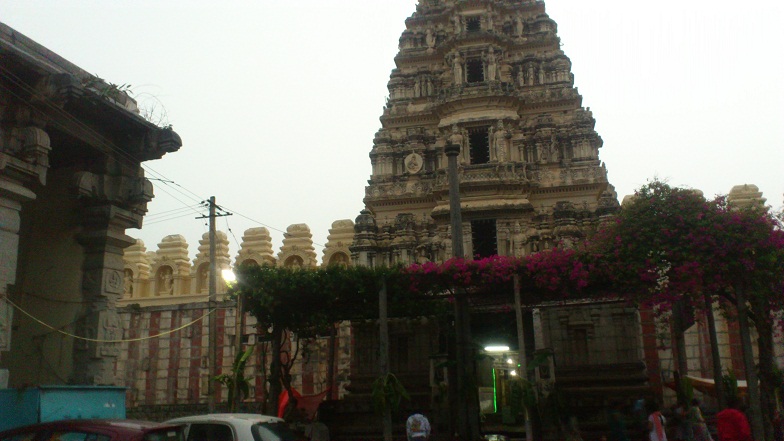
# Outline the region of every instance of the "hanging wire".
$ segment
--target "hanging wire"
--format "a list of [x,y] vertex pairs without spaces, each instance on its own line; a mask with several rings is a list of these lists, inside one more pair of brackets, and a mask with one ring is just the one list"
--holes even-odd
[[118,343],[142,341],[151,339],[171,334],[187,328],[194,325],[215,312],[218,308],[213,308],[201,316],[179,327],[150,336],[128,339],[113,339],[109,340],[81,337],[54,327],[32,315],[6,297],[5,301],[17,310],[34,321],[55,332],[78,340],[102,343]]

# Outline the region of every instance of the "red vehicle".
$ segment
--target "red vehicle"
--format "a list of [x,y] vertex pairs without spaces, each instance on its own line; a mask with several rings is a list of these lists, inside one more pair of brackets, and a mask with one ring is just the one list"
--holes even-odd
[[36,424],[17,428],[0,433],[0,441],[184,441],[183,426],[175,424],[166,424],[143,421],[127,420],[87,420],[65,420]]

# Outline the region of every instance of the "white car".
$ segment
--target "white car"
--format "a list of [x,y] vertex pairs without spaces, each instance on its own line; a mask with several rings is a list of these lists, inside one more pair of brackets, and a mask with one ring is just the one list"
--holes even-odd
[[301,441],[305,438],[290,430],[287,424],[283,419],[271,416],[256,414],[228,413],[230,414],[212,414],[184,417],[168,420],[167,423],[174,424],[182,424],[185,428],[185,441]]

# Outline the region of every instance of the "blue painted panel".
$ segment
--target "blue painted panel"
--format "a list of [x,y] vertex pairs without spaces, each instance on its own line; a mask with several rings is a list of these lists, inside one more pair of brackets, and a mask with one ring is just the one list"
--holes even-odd
[[44,422],[68,419],[109,418],[125,418],[125,388],[118,387],[82,386],[41,386],[41,390],[39,414],[40,422]]
[[31,424],[38,423],[38,389],[0,389],[0,431]]
[[87,386],[39,386],[41,387],[18,390],[14,389],[0,389],[0,431],[35,423],[71,419],[102,418],[126,418],[125,397],[125,388],[121,387]]

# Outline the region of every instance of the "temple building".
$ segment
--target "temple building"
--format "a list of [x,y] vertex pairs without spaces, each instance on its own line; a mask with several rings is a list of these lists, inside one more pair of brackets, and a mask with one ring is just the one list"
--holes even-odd
[[[558,245],[567,246],[582,240],[599,221],[619,210],[619,202],[598,154],[603,141],[594,129],[595,120],[575,87],[569,58],[562,52],[556,23],[547,15],[542,1],[422,1],[405,25],[388,85],[389,95],[370,154],[372,173],[364,197],[365,210],[356,218],[356,236],[351,248],[353,263],[372,266],[446,260],[452,256],[446,145],[459,145],[459,178],[462,220],[462,241],[466,259],[497,255],[523,257]],[[541,369],[543,382],[556,378],[571,396],[599,412],[606,404],[605,393],[621,384],[620,396],[641,395],[658,373],[646,372],[643,356],[642,323],[638,310],[619,303],[568,306],[544,305],[526,310],[526,321],[534,331],[526,349],[530,357],[538,349],[551,351],[550,369]],[[419,327],[404,326],[390,330],[392,347],[399,342],[408,361],[394,373],[413,385],[437,389],[431,374],[433,357],[444,356],[446,330],[434,330],[430,336]],[[473,304],[472,325],[474,343],[482,347],[493,344],[509,347],[497,355],[501,368],[508,358],[517,359],[518,348],[513,304]],[[506,386],[495,379],[507,377],[510,370],[496,369],[492,363],[480,369],[480,405],[485,414],[500,412],[498,390]],[[378,374],[378,364],[371,358],[355,358],[351,389],[368,391],[358,379],[374,379]],[[356,347],[376,338],[372,328],[356,333]]]
[[118,385],[115,370],[123,331],[116,308],[123,291],[123,249],[134,242],[124,231],[128,228],[140,228],[147,204],[153,197],[153,185],[146,178],[141,164],[180,149],[181,139],[171,128],[158,127],[142,117],[135,101],[120,88],[85,71],[4,24],[0,23],[0,367],[1,387],[46,384]]

